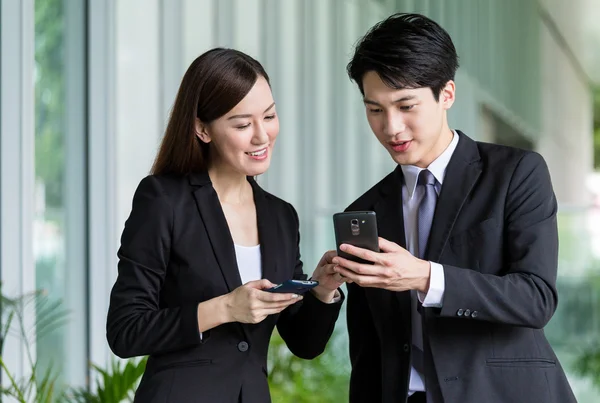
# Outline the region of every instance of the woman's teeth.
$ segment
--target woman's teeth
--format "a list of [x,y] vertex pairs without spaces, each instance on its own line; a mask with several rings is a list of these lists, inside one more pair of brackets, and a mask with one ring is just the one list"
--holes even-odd
[[253,156],[260,156],[265,154],[267,150],[268,149],[263,149],[263,150],[255,152],[247,152],[248,155]]

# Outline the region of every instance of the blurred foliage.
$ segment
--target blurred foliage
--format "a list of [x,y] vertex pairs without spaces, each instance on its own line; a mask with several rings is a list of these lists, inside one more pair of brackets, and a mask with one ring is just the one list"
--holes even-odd
[[[62,302],[50,300],[44,291],[38,291],[12,298],[1,295],[1,310],[2,326],[0,332],[0,364],[2,375],[8,379],[7,386],[0,389],[0,396],[10,396],[20,403],[47,403],[62,402],[65,398],[62,387],[58,381],[59,368],[54,367],[51,363],[42,368],[34,356],[30,346],[35,346],[37,341],[42,339],[58,327],[62,326],[68,319],[68,313],[62,306]],[[4,360],[4,344],[8,336],[23,341],[25,357],[28,366],[25,370],[26,376],[19,379],[13,370],[9,368]],[[36,320],[31,324],[26,319],[33,310]]]
[[[576,373],[582,376],[588,377],[596,387],[600,389],[600,275],[597,271],[586,278],[582,279],[576,288],[559,295],[570,297],[562,302],[567,304],[565,310],[578,313],[569,316],[580,318],[576,321],[563,322],[563,326],[568,329],[571,336],[571,347],[577,346],[576,358],[573,364],[573,368]],[[595,266],[600,268],[600,262]]]
[[44,184],[46,205],[51,208],[61,207],[63,203],[64,170],[65,166],[64,132],[66,115],[65,106],[66,87],[65,82],[65,0],[35,0],[35,70],[34,74],[35,84],[35,168],[36,179]]
[[147,361],[147,356],[141,359],[129,360],[124,362],[113,358],[109,369],[103,369],[95,365],[91,366],[98,375],[96,382],[96,389],[92,391],[82,388],[72,390],[70,401],[76,403],[110,403],[133,402],[135,390],[145,370]]
[[348,390],[349,368],[346,343],[345,331],[336,326],[335,330],[324,353],[312,360],[303,360],[293,355],[288,349],[280,335],[275,331],[271,339],[268,361],[269,373],[268,379],[273,402],[284,403],[336,403],[348,401]]
[[[599,390],[600,388],[600,339],[599,341],[600,331],[596,329],[596,333],[591,336],[593,340],[583,340],[584,346],[583,351],[578,354],[573,366],[575,371],[580,375],[588,377]],[[593,109],[594,121],[593,125],[594,133],[594,165],[596,169],[600,169],[600,85],[593,88],[592,95],[594,104]],[[599,327],[597,322],[600,321],[600,275],[596,275],[586,281],[586,286],[592,289],[593,298],[592,305],[592,312],[586,312],[588,315],[576,315],[583,316],[582,320],[587,320],[592,323],[594,323],[596,328]],[[599,263],[596,268],[600,267]],[[578,331],[573,333],[579,333]]]
[[[113,358],[110,367],[105,369],[92,364],[92,368],[97,374],[95,391],[85,388],[67,389],[61,382],[59,378],[61,368],[52,362],[40,363],[34,356],[31,348],[68,321],[68,312],[64,309],[62,301],[50,299],[45,291],[37,291],[25,295],[12,298],[1,295],[1,309],[2,325],[0,329],[0,370],[7,380],[6,386],[0,387],[0,396],[9,396],[20,403],[60,403],[64,402],[81,403],[110,403],[133,402],[133,395],[146,366],[146,358],[124,361]],[[8,336],[23,341],[27,367],[24,372],[28,375],[21,378],[17,377],[15,372],[4,360],[4,343]],[[35,323],[28,323],[26,319],[35,311]]]
[[545,331],[548,339],[554,348],[575,352],[576,347],[582,349],[578,352],[583,354],[583,347],[595,342],[600,334],[600,275],[596,273],[591,273],[586,276],[559,276],[557,280],[557,286],[559,298],[559,303],[556,311],[550,323],[546,326]]
[[[42,184],[44,199],[43,219],[46,224],[51,221],[64,233],[63,197],[65,178],[65,165],[64,134],[66,118],[65,101],[67,91],[65,41],[65,15],[67,2],[63,0],[34,0],[35,31],[34,54],[35,61],[34,78],[35,126],[35,173],[36,183]],[[55,304],[60,303],[56,296],[65,296],[64,277],[60,271],[64,266],[64,257],[59,253],[54,252],[49,255],[36,255],[36,288],[48,290],[50,295],[48,300]],[[38,376],[42,376],[53,364],[62,362],[65,358],[65,331],[61,328],[54,328],[42,339],[35,340],[36,355]],[[64,381],[64,373],[58,370],[56,380],[59,385]],[[41,321],[40,312],[35,311],[36,319]]]
[[600,342],[596,341],[594,345],[590,346],[587,350],[579,356],[574,366],[575,371],[580,375],[588,377],[597,388],[600,389]]
[[594,132],[594,165],[596,169],[600,169],[600,86],[596,86],[593,90],[592,95],[594,104],[593,108],[594,122],[593,126]]

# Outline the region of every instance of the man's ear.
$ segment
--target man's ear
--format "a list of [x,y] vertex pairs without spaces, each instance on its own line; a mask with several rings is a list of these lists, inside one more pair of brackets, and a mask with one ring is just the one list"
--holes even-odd
[[207,126],[202,122],[201,122],[199,118],[195,118],[195,133],[198,138],[203,142],[207,144],[211,142],[211,138],[209,132],[208,134]]
[[439,100],[445,110],[450,109],[453,104],[455,100],[455,84],[453,80],[449,80],[446,84],[442,89],[440,93]]

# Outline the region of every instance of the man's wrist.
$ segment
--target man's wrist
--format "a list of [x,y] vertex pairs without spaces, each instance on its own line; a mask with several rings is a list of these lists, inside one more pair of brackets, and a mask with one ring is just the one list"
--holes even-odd
[[431,268],[431,262],[423,260],[419,260],[419,270],[422,274],[422,277],[418,284],[417,290],[426,295],[429,289],[430,284]]

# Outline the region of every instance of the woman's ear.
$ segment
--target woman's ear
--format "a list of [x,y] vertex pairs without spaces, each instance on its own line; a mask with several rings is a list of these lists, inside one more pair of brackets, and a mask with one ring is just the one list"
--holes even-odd
[[211,138],[208,132],[207,127],[208,126],[201,122],[199,118],[195,118],[195,131],[196,135],[201,141],[205,143],[209,143],[211,142]]

